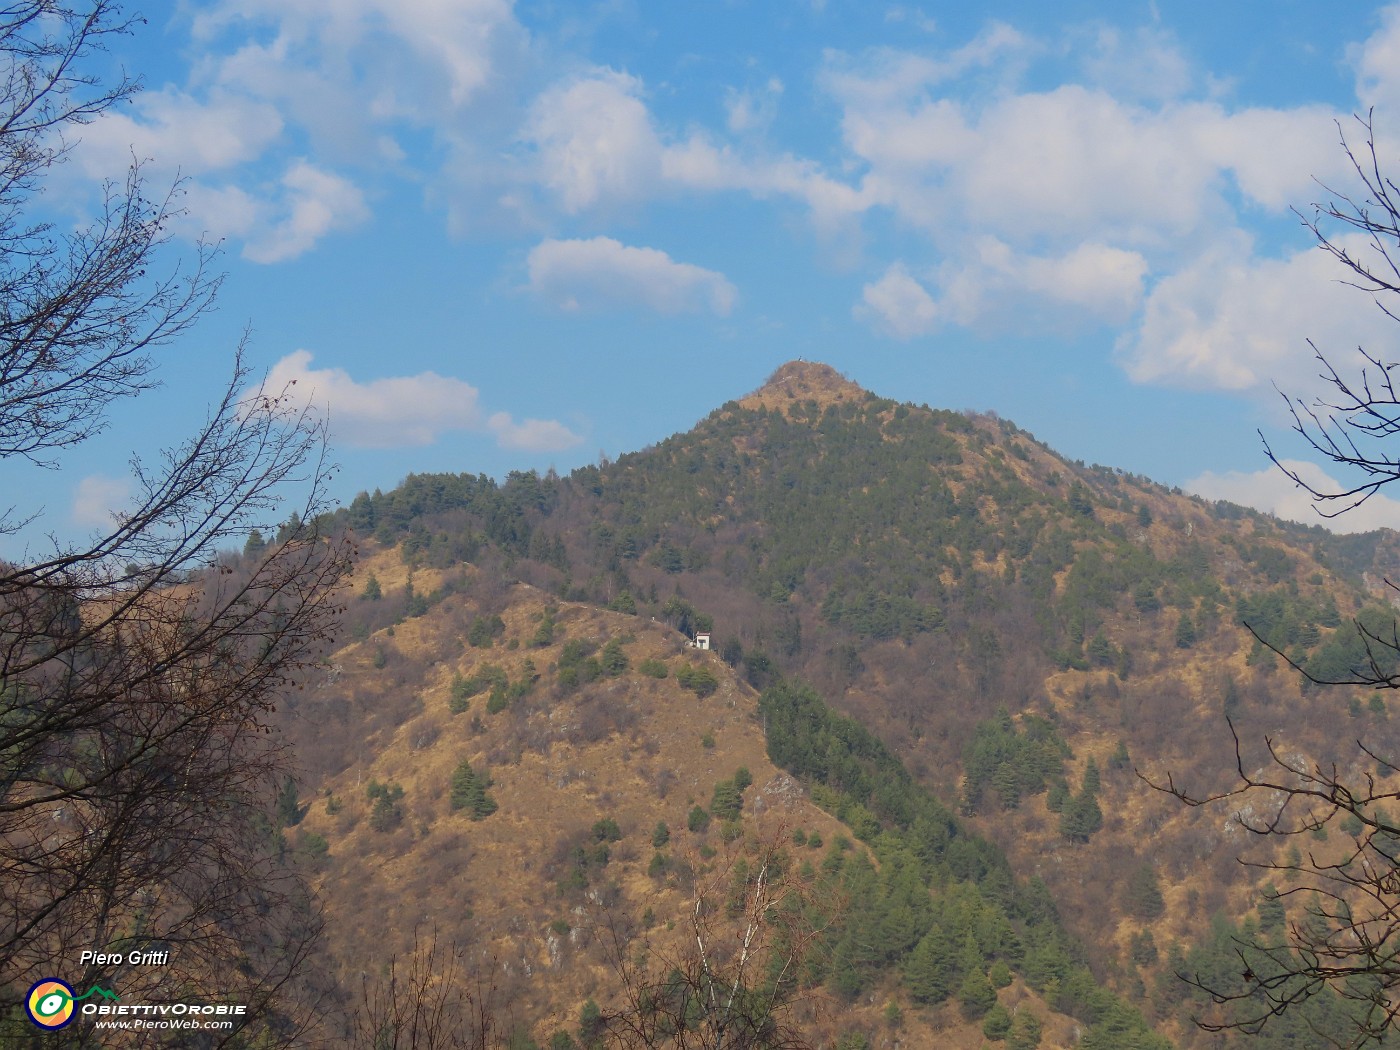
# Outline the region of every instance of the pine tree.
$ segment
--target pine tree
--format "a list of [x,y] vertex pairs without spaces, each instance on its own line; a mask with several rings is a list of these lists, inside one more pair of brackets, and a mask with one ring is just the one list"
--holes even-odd
[[981,968],[977,967],[968,974],[960,987],[958,996],[962,1015],[969,1020],[975,1020],[984,1016],[997,1002],[996,991]]
[[1275,934],[1284,928],[1286,920],[1286,908],[1272,883],[1264,887],[1261,898],[1257,906],[1258,924],[1260,931],[1266,934]]
[[945,930],[939,925],[935,924],[904,961],[904,987],[909,988],[909,996],[916,1002],[942,1002],[953,993],[953,951]]
[[1000,800],[1001,807],[1005,810],[1013,810],[1019,807],[1020,799],[1021,770],[1010,763],[1004,763],[998,766],[991,779],[992,784]]
[[1197,639],[1196,629],[1189,612],[1183,611],[1178,621],[1175,636],[1175,643],[1178,648],[1189,649],[1193,647]]
[[737,820],[742,810],[742,792],[731,779],[717,782],[713,790],[710,811],[715,817],[721,820]]
[[1101,775],[1095,759],[1091,757],[1087,761],[1082,784],[1082,794],[1096,797],[1101,787]]
[[1006,1050],[1035,1050],[1040,1044],[1042,1026],[1040,1021],[1036,1016],[1023,1006],[1017,1013],[1012,1022],[1006,1041]]
[[915,942],[917,927],[916,919],[912,908],[908,903],[902,902],[890,907],[881,918],[878,927],[879,934],[877,942],[884,952],[886,959],[895,960],[904,956]]
[[304,815],[298,800],[298,791],[295,780],[291,776],[287,776],[284,780],[282,788],[277,797],[276,810],[279,827],[293,827],[300,823]]
[[476,774],[469,762],[463,761],[454,772],[451,783],[450,798],[450,806],[453,811],[465,809],[472,820],[481,820],[495,812],[498,805],[485,789],[491,785],[488,776]]
[[1102,827],[1102,814],[1094,796],[1087,793],[1082,793],[1067,801],[1061,813],[1059,828],[1061,834],[1069,840],[1084,843],[1088,842],[1093,833]]
[[1005,1007],[998,1002],[993,1005],[987,1013],[983,1021],[982,1030],[985,1037],[992,1040],[1003,1040],[1007,1035],[1012,1025],[1012,1017]]
[[1156,918],[1165,912],[1165,902],[1160,890],[1157,872],[1151,864],[1144,864],[1134,872],[1128,883],[1125,894],[1125,902],[1130,913],[1139,919],[1148,920]]
[[605,646],[602,652],[600,661],[604,674],[610,677],[616,677],[626,673],[630,665],[629,659],[623,651],[621,640],[613,637]]

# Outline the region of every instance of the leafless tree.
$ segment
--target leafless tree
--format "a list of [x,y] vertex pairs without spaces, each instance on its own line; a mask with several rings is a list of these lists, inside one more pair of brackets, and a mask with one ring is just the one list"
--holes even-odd
[[[1213,996],[1223,1012],[1202,1027],[1251,1031],[1320,994],[1335,993],[1349,1004],[1343,1033],[1316,1033],[1336,1045],[1361,1046],[1394,1034],[1400,1013],[1400,789],[1394,787],[1400,757],[1382,754],[1360,739],[1350,762],[1318,761],[1266,737],[1263,757],[1248,762],[1236,733],[1236,785],[1221,794],[1195,794],[1168,779],[1159,786],[1189,805],[1229,804],[1239,825],[1261,839],[1268,853],[1263,860],[1243,862],[1269,873],[1281,902],[1295,904],[1286,927],[1270,940],[1263,937],[1237,944],[1241,980],[1224,987],[1186,975],[1186,979]],[[1400,396],[1394,380],[1400,365],[1362,348],[1359,372],[1340,368],[1312,343],[1329,395],[1311,400],[1285,395],[1296,432],[1313,451],[1341,469],[1346,480],[1335,487],[1321,488],[1285,464],[1265,440],[1268,457],[1312,496],[1321,513],[1329,518],[1353,509],[1400,477]],[[1347,283],[1368,294],[1388,317],[1400,322],[1400,190],[1385,173],[1377,151],[1372,115],[1357,118],[1366,146],[1354,150],[1343,131],[1341,145],[1359,182],[1356,194],[1325,188],[1328,198],[1301,217],[1321,248],[1343,265]],[[1314,675],[1280,652],[1293,668],[1316,685],[1400,689],[1400,630],[1394,622],[1356,621],[1352,626],[1364,646],[1365,658],[1347,674]],[[1343,829],[1346,849],[1318,852],[1311,839],[1324,828]],[[1278,838],[1293,841],[1283,860],[1278,860]],[[1367,247],[1358,249],[1351,233],[1361,234]]]
[[[1159,786],[1192,807],[1229,804],[1236,824],[1262,840],[1295,839],[1295,846],[1282,861],[1271,853],[1262,860],[1241,859],[1246,867],[1263,872],[1283,888],[1268,891],[1272,900],[1295,905],[1283,930],[1236,944],[1241,980],[1224,987],[1188,973],[1180,977],[1208,994],[1222,1010],[1215,1019],[1197,1021],[1204,1030],[1259,1032],[1268,1021],[1320,994],[1334,993],[1352,1005],[1340,1032],[1316,1032],[1329,1046],[1360,1047],[1394,1032],[1400,1013],[1400,810],[1388,809],[1400,800],[1400,790],[1380,785],[1379,777],[1400,774],[1400,768],[1358,741],[1358,753],[1375,771],[1346,776],[1335,763],[1323,765],[1266,738],[1263,766],[1246,760],[1239,736],[1235,735],[1237,785],[1228,791],[1211,795],[1192,795],[1169,778]],[[1319,852],[1314,843],[1320,828],[1335,832],[1348,845]]]
[[[1378,354],[1361,349],[1362,366],[1358,374],[1340,368],[1310,340],[1329,394],[1314,400],[1283,394],[1293,419],[1293,428],[1313,451],[1348,471],[1351,479],[1333,488],[1322,488],[1282,463],[1265,437],[1266,454],[1294,482],[1310,493],[1319,512],[1331,518],[1359,505],[1383,487],[1400,478],[1400,456],[1392,445],[1400,435],[1400,401],[1393,376],[1400,362],[1385,362]],[[1388,317],[1399,322],[1395,297],[1400,296],[1400,188],[1385,174],[1377,151],[1372,113],[1356,119],[1366,141],[1363,151],[1354,149],[1342,131],[1340,145],[1359,181],[1359,193],[1343,193],[1323,185],[1328,197],[1300,217],[1322,250],[1338,261],[1348,275],[1344,282],[1368,294]],[[1361,233],[1368,247],[1360,252],[1339,234],[1348,232]]]
[[[0,567],[0,1026],[31,981],[56,974],[76,983],[111,982],[128,994],[146,989],[247,1005],[250,1026],[232,1036],[275,1047],[295,1040],[300,1020],[275,1006],[307,962],[320,920],[305,890],[278,862],[278,836],[266,816],[283,760],[269,721],[275,700],[317,656],[338,614],[334,588],[347,564],[344,546],[315,531],[328,477],[322,425],[278,391],[260,390],[238,353],[228,381],[196,435],[153,462],[132,461],[137,494],[111,527],[81,543],[54,542]],[[174,212],[171,196],[148,201],[138,165],[106,192],[97,220],[85,230],[65,235],[36,218],[44,178],[64,159],[76,128],[131,97],[134,81],[101,82],[83,72],[94,51],[134,23],[110,0],[72,6],[52,0],[15,0],[0,9],[0,472],[0,535],[33,536],[43,527],[42,513],[20,505],[22,472],[61,466],[64,451],[104,431],[110,403],[150,389],[154,349],[184,332],[210,303],[218,282],[208,274],[209,250],[196,249],[192,266],[153,278]],[[220,549],[277,520],[287,492],[301,492],[295,523],[254,559],[221,556]],[[170,952],[165,967],[78,967],[82,950],[125,953],[146,949]]]
[[508,1045],[501,991],[493,981],[494,959],[483,966],[471,966],[465,950],[454,942],[444,946],[434,931],[415,930],[414,947],[406,959],[392,958],[381,975],[363,974],[349,1045],[356,1050],[491,1050]]
[[818,900],[812,888],[794,872],[781,845],[785,838],[782,826],[766,836],[733,843],[716,864],[698,876],[685,918],[686,930],[678,946],[662,947],[645,934],[635,937],[613,920],[603,925],[621,991],[619,1002],[601,1011],[597,1023],[605,1044],[633,1050],[668,1047],[702,1050],[804,1050],[812,1044],[796,1022],[798,1006],[815,1007],[822,993],[804,987],[804,970],[822,944],[823,935],[839,907],[835,900]]

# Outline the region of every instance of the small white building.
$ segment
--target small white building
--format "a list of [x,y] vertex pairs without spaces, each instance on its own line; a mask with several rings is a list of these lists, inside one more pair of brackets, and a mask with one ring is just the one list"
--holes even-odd
[[711,649],[711,635],[707,632],[701,632],[696,634],[693,647],[697,649],[708,651]]

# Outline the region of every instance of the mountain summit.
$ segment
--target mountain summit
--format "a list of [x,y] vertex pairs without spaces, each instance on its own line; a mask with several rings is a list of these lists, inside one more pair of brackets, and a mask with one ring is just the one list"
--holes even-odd
[[778,368],[760,388],[739,401],[740,406],[749,409],[762,408],[783,411],[792,404],[813,401],[822,407],[841,402],[862,402],[871,396],[866,390],[843,376],[834,368],[823,363],[798,360],[787,362]]
[[[849,911],[821,935],[824,968],[811,977],[842,1005],[842,1024],[887,1032],[878,1003],[938,1034],[905,1045],[981,1046],[971,1019],[1008,1017],[1030,1002],[1046,1027],[1043,1045],[1073,1045],[1051,1028],[1088,1024],[1082,1046],[1164,1050],[1163,1033],[1189,1050],[1206,1046],[1188,1020],[1211,1005],[1174,974],[1232,974],[1242,938],[1299,920],[1307,905],[1277,900],[1268,865],[1301,871],[1283,842],[1246,842],[1228,799],[1216,810],[1182,807],[1133,773],[1214,790],[1239,763],[1225,718],[1252,757],[1276,739],[1309,762],[1349,733],[1379,754],[1400,754],[1400,723],[1382,697],[1306,686],[1277,655],[1321,681],[1343,681],[1370,665],[1365,639],[1390,630],[1395,616],[1359,585],[1385,548],[1182,494],[1125,471],[1067,460],[1006,419],[896,402],[866,391],[823,363],[791,361],[742,401],[725,403],[687,432],[570,475],[413,475],[394,491],[362,494],[336,518],[368,540],[375,588],[349,604],[346,646],[330,660],[337,678],[282,708],[308,780],[324,796],[292,835],[323,873],[348,967],[379,967],[357,945],[383,946],[423,914],[464,943],[488,943],[519,979],[544,1036],[572,1020],[590,993],[607,1009],[606,960],[580,931],[599,900],[663,934],[693,886],[724,872],[720,847],[748,844],[760,809],[792,794],[791,870],[832,878]],[[1332,1024],[1346,1004],[1318,995],[1301,1026]],[[1309,1031],[1250,1044],[1260,1050],[1316,1044]],[[1328,864],[1354,836],[1306,844]],[[737,780],[750,785],[748,826],[734,818]],[[1109,1010],[1101,981],[1127,998]]]

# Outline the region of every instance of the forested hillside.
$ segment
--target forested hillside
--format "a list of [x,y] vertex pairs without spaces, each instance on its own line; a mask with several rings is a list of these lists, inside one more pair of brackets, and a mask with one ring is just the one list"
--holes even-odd
[[[1343,540],[1225,504],[1213,505],[1115,469],[1066,462],[1008,421],[897,403],[865,392],[822,365],[790,363],[757,391],[655,447],[562,476],[413,475],[391,493],[361,494],[336,520],[368,540],[380,569],[351,608],[354,657],[397,684],[382,705],[351,704],[343,722],[364,731],[352,748],[326,733],[305,752],[310,780],[365,775],[435,690],[473,713],[452,723],[492,732],[489,717],[517,718],[513,749],[496,741],[492,769],[551,753],[525,732],[563,698],[646,678],[611,624],[633,622],[639,632],[712,632],[718,656],[666,667],[665,688],[704,693],[721,662],[762,697],[748,731],[861,848],[812,861],[814,877],[836,879],[855,907],[826,933],[827,957],[809,977],[840,1001],[922,1009],[983,995],[964,986],[1001,963],[1022,987],[1111,1046],[1149,1045],[1136,1012],[1185,1045],[1221,1045],[1187,1021],[1212,1005],[1173,976],[1178,969],[1229,977],[1231,931],[1276,930],[1285,921],[1266,871],[1241,868],[1236,858],[1278,859],[1274,843],[1249,841],[1226,808],[1187,809],[1134,774],[1210,789],[1229,785],[1236,768],[1227,715],[1248,750],[1270,736],[1303,755],[1335,755],[1337,741],[1360,736],[1382,754],[1399,750],[1383,696],[1310,687],[1277,655],[1328,679],[1368,660],[1354,620],[1379,630],[1393,615],[1374,588],[1395,547],[1388,534]],[[563,622],[540,601],[523,625],[514,588],[527,587],[569,609],[613,616],[561,646],[545,627]],[[1247,1046],[1304,1046],[1299,1033],[1344,1023],[1340,1003],[1326,996]],[[511,657],[447,669],[463,650],[509,642]],[[404,657],[403,632],[440,635],[431,656]],[[1312,850],[1343,849],[1345,830],[1323,828]],[[680,757],[664,749],[647,757],[654,776]],[[461,793],[485,790],[473,758]],[[688,792],[702,809],[715,786],[697,783]],[[630,707],[645,711],[653,693],[631,692]],[[1099,1001],[1098,980],[1123,998]],[[626,717],[599,734],[626,733]]]
[[[666,625],[555,599],[525,584],[498,587],[479,570],[416,571],[412,584],[392,553],[367,560],[373,575],[351,607],[365,637],[339,652],[326,679],[284,712],[285,725],[320,787],[307,798],[292,784],[279,816],[288,846],[318,882],[328,906],[331,954],[338,966],[365,968],[393,953],[411,953],[415,927],[472,946],[467,964],[492,976],[492,1010],[518,1028],[518,1040],[587,1040],[586,1003],[604,1020],[633,1011],[623,966],[638,957],[672,964],[684,954],[690,900],[716,886],[726,899],[714,935],[739,917],[760,860],[779,875],[794,912],[754,982],[792,1001],[791,1022],[811,1040],[942,1039],[975,1048],[988,1030],[1009,1038],[1016,1011],[1022,1040],[1033,1031],[1064,1040],[1078,1027],[1092,1046],[1165,1047],[1133,1005],[1099,987],[1041,880],[1017,878],[1005,855],[919,786],[873,735],[830,709],[812,689],[781,681],[758,695],[714,654],[694,651]],[[768,984],[782,964],[794,966],[789,983]]]

